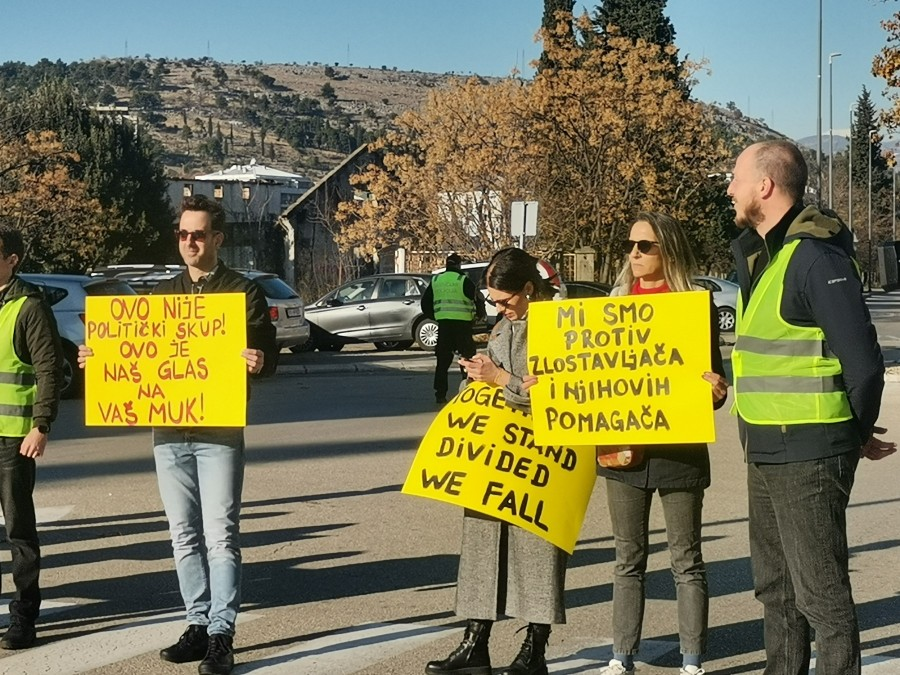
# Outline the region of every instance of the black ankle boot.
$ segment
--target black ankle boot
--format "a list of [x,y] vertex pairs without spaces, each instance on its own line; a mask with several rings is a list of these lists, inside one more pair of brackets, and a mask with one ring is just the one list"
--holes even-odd
[[548,671],[545,658],[545,650],[551,630],[549,624],[536,624],[532,623],[527,626],[527,634],[518,655],[508,667],[497,671],[495,675],[548,675]]
[[492,673],[488,648],[488,643],[492,626],[492,621],[478,620],[468,620],[463,640],[459,646],[445,659],[438,661],[432,661],[427,664],[425,671],[427,675],[491,675]]

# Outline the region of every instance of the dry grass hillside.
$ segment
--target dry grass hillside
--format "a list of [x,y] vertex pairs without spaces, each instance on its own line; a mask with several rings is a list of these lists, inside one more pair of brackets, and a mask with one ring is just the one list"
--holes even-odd
[[[363,130],[373,133],[390,126],[394,117],[406,110],[420,106],[433,88],[446,86],[452,76],[426,73],[327,65],[267,64],[229,64],[203,60],[165,61],[159,84],[155,89],[161,100],[161,106],[146,107],[135,101],[135,87],[114,87],[117,102],[150,124],[151,134],[165,147],[164,160],[169,176],[184,176],[216,170],[237,163],[247,163],[251,158],[274,167],[303,174],[315,179],[325,174],[356,147],[353,136]],[[316,147],[296,148],[273,130],[273,121],[284,121],[289,118],[304,121],[315,119],[337,129],[349,130],[344,147],[331,149]],[[201,149],[210,129],[225,139],[224,161],[217,162]],[[290,108],[301,98],[307,108],[317,102],[319,107],[311,116]],[[260,144],[264,126],[268,126],[264,150]],[[322,94],[325,85],[333,88],[333,97]],[[147,65],[152,69],[159,61],[151,60]]]

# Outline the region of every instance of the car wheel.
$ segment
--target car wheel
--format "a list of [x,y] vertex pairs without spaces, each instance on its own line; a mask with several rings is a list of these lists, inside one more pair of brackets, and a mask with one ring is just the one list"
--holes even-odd
[[289,348],[292,353],[298,353],[311,352],[315,350],[315,342],[311,336],[303,343],[298,345],[294,345]]
[[375,348],[379,351],[391,351],[408,349],[413,343],[413,341],[379,341],[374,343]]
[[416,326],[414,333],[416,342],[421,349],[428,351],[434,351],[437,345],[438,329],[438,324],[433,320],[425,318],[420,321]]
[[66,399],[72,399],[80,397],[83,391],[83,371],[79,368],[77,360],[77,348],[73,345],[64,342],[63,350],[64,356],[62,374],[62,379],[61,398]]
[[734,332],[736,323],[736,315],[734,309],[727,307],[722,307],[718,309],[719,332]]

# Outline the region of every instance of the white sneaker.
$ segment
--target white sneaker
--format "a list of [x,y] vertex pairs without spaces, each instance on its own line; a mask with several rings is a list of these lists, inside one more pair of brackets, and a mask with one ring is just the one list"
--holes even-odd
[[626,669],[623,663],[616,659],[612,659],[609,664],[598,671],[597,675],[633,675],[635,671],[633,665],[631,669]]
[[703,669],[693,665],[689,665],[681,668],[680,675],[704,675],[706,671]]

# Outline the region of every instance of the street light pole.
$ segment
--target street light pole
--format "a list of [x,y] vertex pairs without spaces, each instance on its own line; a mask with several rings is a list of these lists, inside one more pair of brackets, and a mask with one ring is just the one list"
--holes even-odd
[[834,154],[833,137],[833,59],[842,55],[841,53],[831,53],[829,56],[829,147],[829,182],[828,205],[829,209],[833,209],[833,158]]
[[817,115],[817,203],[820,207],[822,203],[822,63],[823,59],[822,40],[823,14],[823,1],[819,0],[818,43],[818,92]]
[[872,275],[872,155],[873,137],[877,134],[877,130],[869,130],[868,135],[868,271],[868,289],[871,293]]
[[848,157],[848,224],[852,233],[856,234],[853,228],[853,189],[852,160],[853,154],[852,150],[853,146],[853,123],[854,107],[851,103],[850,110],[850,126],[848,138],[849,138]]

